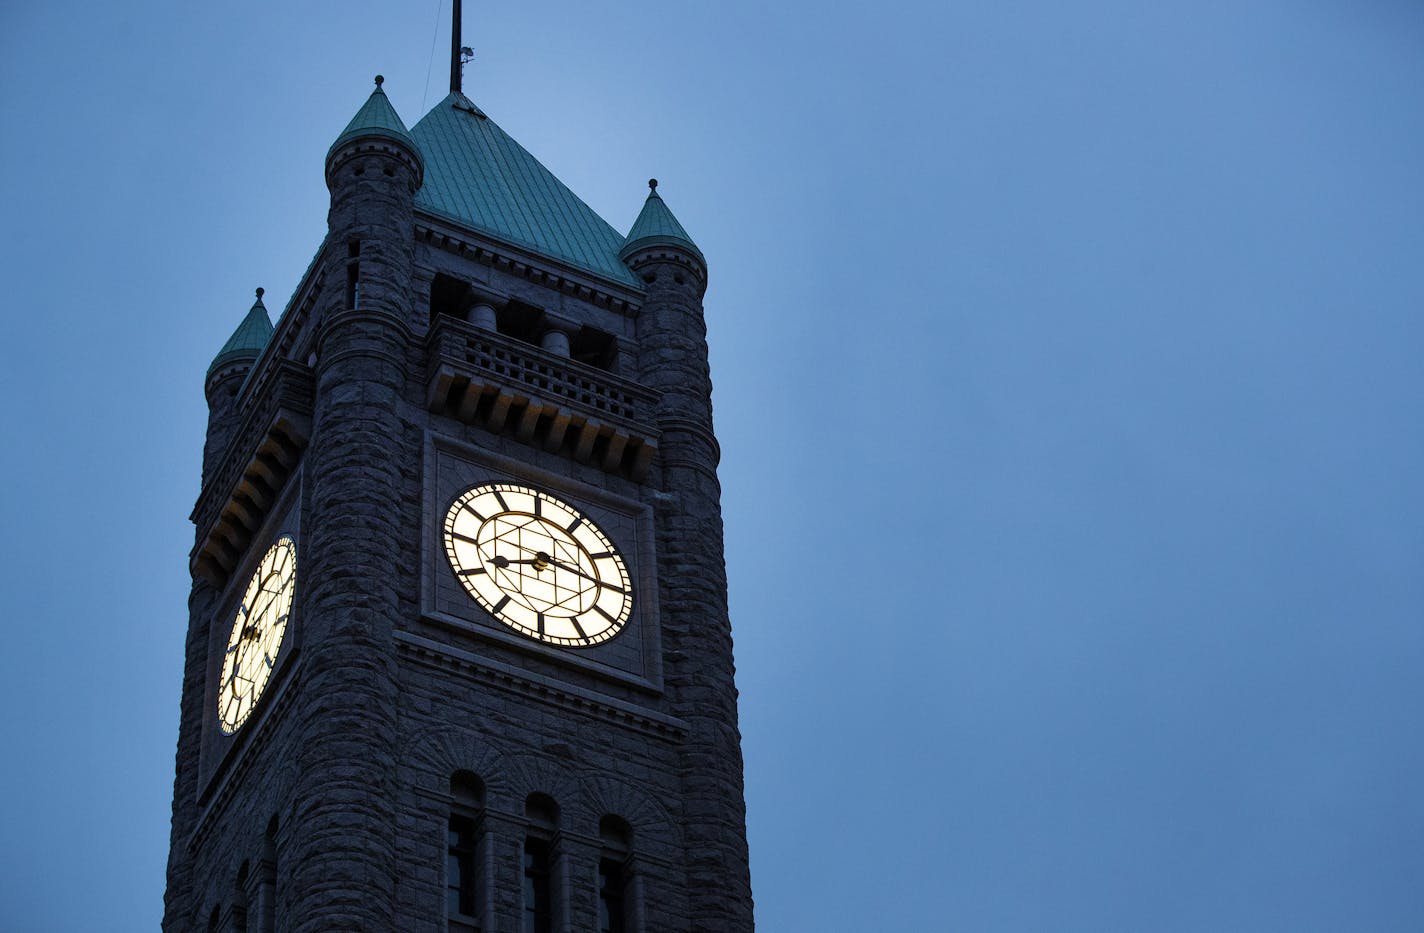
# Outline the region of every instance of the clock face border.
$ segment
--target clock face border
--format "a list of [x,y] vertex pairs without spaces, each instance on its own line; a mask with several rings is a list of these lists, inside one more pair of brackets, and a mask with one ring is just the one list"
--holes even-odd
[[463,490],[445,510],[443,542],[448,565],[467,593],[493,617],[520,634],[543,643],[573,649],[591,648],[623,633],[636,598],[621,550],[586,512],[543,489],[520,483],[480,483]]
[[[660,694],[664,691],[655,530],[648,490],[633,481],[611,476],[592,466],[570,465],[567,459],[518,446],[519,460],[431,429],[425,430],[420,559],[420,609],[423,635],[422,642],[455,658],[495,669],[522,669],[540,658],[557,668],[573,669],[647,693]],[[463,492],[474,486],[502,483],[531,487],[559,499],[588,516],[621,552],[633,593],[631,612],[618,636],[587,647],[573,648],[542,642],[518,632],[488,614],[455,577],[447,557],[443,535],[448,506]],[[470,637],[502,650],[466,649],[461,641]]]
[[[219,728],[224,735],[235,735],[248,721],[264,697],[282,650],[292,613],[299,577],[300,553],[294,537],[285,533],[278,536],[266,550],[250,576],[238,609],[235,613],[222,663],[216,708]],[[275,583],[276,589],[269,589],[269,581]]]

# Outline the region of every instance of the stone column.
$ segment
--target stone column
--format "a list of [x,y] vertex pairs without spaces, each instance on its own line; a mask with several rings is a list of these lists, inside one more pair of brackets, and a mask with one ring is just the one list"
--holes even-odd
[[470,323],[483,329],[497,331],[497,310],[488,300],[477,299],[470,309],[468,315],[468,319]]
[[543,333],[540,344],[545,351],[564,358],[570,357],[570,339],[569,334],[559,327],[551,327]]

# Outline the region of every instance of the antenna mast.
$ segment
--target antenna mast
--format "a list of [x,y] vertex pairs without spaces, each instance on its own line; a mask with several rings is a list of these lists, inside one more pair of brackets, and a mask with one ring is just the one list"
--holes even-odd
[[455,93],[462,93],[462,78],[461,43],[462,23],[461,19],[462,9],[461,0],[452,0],[452,20],[450,78],[450,92]]

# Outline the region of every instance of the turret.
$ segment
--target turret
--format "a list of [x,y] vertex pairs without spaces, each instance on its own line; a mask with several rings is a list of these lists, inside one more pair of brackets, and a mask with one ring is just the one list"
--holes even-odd
[[659,599],[665,615],[666,680],[677,715],[689,724],[681,759],[688,888],[694,930],[750,931],[753,924],[745,820],[740,743],[723,549],[720,489],[716,471],[720,455],[713,431],[708,352],[702,300],[707,281],[706,259],[657,192],[657,180],[649,180],[650,193],[619,255],[642,281],[646,296],[636,318],[640,382],[660,392],[656,416],[660,436],[656,478],[669,503],[656,514],[659,546],[679,570],[662,578]]
[[636,273],[651,263],[668,263],[685,268],[697,277],[699,298],[705,289],[707,273],[706,261],[700,250],[657,192],[658,179],[649,179],[650,192],[640,213],[619,252],[619,257]]
[[394,625],[410,612],[402,598],[412,542],[419,540],[418,529],[403,519],[408,513],[388,505],[405,494],[409,467],[420,460],[417,436],[400,429],[415,305],[411,291],[414,232],[413,198],[425,174],[422,155],[375,77],[376,88],[327,153],[326,178],[331,195],[325,256],[326,284],[320,297],[312,439],[305,455],[304,589],[299,590],[297,611],[303,632],[303,687],[324,700],[297,710],[301,759],[293,819],[282,828],[292,841],[284,862],[293,893],[293,915],[309,919],[295,933],[323,929],[394,930],[397,820],[387,788],[397,753]]
[[332,263],[345,263],[345,274],[336,279],[345,288],[341,303],[347,308],[381,309],[407,319],[411,306],[403,295],[409,286],[413,237],[413,198],[424,179],[424,160],[417,146],[383,90],[384,77],[376,75],[374,90],[327,152],[325,177],[331,196],[328,220],[328,246]]
[[229,442],[237,420],[237,394],[251,368],[271,338],[273,327],[262,299],[265,290],[257,287],[255,301],[242,321],[217,354],[208,369],[205,381],[205,394],[209,408],[208,430],[203,459],[203,478],[205,483]]

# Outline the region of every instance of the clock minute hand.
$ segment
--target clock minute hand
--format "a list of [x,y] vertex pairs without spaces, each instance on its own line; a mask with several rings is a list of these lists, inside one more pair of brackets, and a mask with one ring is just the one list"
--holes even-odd
[[578,568],[550,558],[547,561],[550,565],[596,583],[602,582],[599,578],[589,575]]

